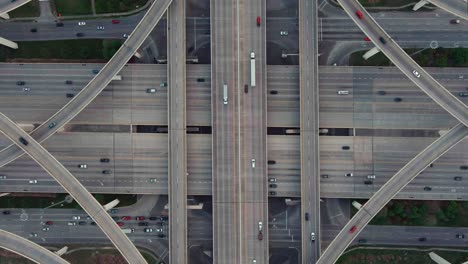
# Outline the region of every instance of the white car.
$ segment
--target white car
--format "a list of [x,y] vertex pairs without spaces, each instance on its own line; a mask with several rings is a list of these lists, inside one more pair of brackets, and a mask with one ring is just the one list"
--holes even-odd
[[288,31],[280,31],[280,35],[283,36],[288,36]]
[[37,184],[38,181],[36,180],[29,180],[29,183],[32,184]]
[[104,26],[97,26],[97,30],[104,30]]
[[374,175],[368,175],[367,178],[370,179],[374,179],[377,177]]
[[123,38],[126,38],[124,39],[128,38],[128,34],[123,34]]
[[73,220],[79,220],[82,218],[79,216],[73,216]]
[[261,232],[263,228],[263,223],[262,222],[258,222],[258,228],[259,232]]
[[79,163],[78,168],[82,169],[86,169],[87,168],[87,164],[80,164]]
[[311,232],[311,241],[314,242],[315,240],[315,233],[313,232]]
[[155,178],[150,178],[150,182],[153,183],[157,182],[157,179]]
[[348,95],[349,93],[349,91],[345,90],[340,90],[339,92],[338,90],[338,95]]
[[30,237],[37,237],[38,236],[37,233],[32,232],[31,234],[30,232]]
[[29,87],[25,87],[24,86],[23,91],[27,92],[31,90],[30,89]]
[[256,166],[256,161],[257,160],[253,159],[252,158],[251,163],[252,168],[255,168]]
[[420,74],[415,70],[412,71],[414,72],[412,72],[415,77],[420,78]]
[[80,21],[79,23],[78,21],[78,26],[82,26],[86,25],[86,22],[82,21]]
[[44,227],[43,226],[42,231],[49,231],[49,227]]
[[0,179],[7,179],[7,176],[3,175],[0,175]]

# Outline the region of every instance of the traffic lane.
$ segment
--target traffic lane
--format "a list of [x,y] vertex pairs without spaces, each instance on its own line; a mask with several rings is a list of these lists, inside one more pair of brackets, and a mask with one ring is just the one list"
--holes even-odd
[[[383,29],[371,18],[369,18],[368,14],[359,3],[345,0],[341,0],[340,3],[352,18],[357,25],[361,27],[379,48],[382,52],[386,54],[392,62],[400,68],[405,75],[441,106],[461,122],[466,125],[468,125],[468,107],[450,93],[439,83],[426,72],[394,42],[389,37]],[[355,14],[356,10],[359,10],[367,15],[364,19],[368,23],[362,23],[361,20],[357,19]],[[387,44],[378,38],[384,38],[381,36],[385,36]],[[421,74],[422,78],[417,75]],[[415,73],[416,70],[419,74]]]
[[433,161],[452,147],[465,137],[468,133],[468,128],[460,124],[453,128],[446,134],[440,137],[408,163],[374,195],[369,200],[353,217],[345,226],[329,246],[323,253],[318,263],[331,262],[335,262],[349,244],[350,244],[367,224],[393,196],[394,196],[421,171],[428,166]]
[[[1,113],[0,118],[2,133],[12,140],[25,151],[60,183],[63,187],[82,207],[96,222],[109,239],[110,239],[126,259],[132,263],[146,263],[142,255],[124,234],[116,229],[120,229],[97,201],[80,183],[76,178],[48,152],[28,134],[21,129],[5,116]],[[21,141],[21,137],[23,141],[19,144],[16,140]]]
[[[162,0],[160,1],[155,1],[137,26],[135,30],[109,61],[81,92],[70,101],[67,105],[32,132],[31,135],[41,141],[46,139],[73,118],[97,96],[110,82],[112,77],[118,74],[118,73],[132,56],[162,16],[164,12],[170,4],[171,0]],[[11,144],[8,148],[4,149],[0,152],[0,163],[2,166],[8,163],[22,155],[22,150],[17,146]],[[58,125],[52,128],[48,127],[52,121],[56,122]]]

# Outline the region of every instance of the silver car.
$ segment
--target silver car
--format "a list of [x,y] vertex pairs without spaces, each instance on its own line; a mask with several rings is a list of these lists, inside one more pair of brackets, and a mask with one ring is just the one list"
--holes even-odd
[[283,36],[288,36],[288,31],[280,31],[280,35]]
[[420,78],[420,76],[419,72],[416,71],[416,70],[412,70],[414,71],[412,72],[415,77]]

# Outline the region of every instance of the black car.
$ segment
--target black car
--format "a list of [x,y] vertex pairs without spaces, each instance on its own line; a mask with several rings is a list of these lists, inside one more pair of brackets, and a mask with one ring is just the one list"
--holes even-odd
[[67,80],[66,79],[65,84],[70,84],[68,85],[73,84],[73,81],[69,80]]
[[104,170],[103,169],[102,174],[111,174],[111,171],[109,170]]
[[22,137],[20,137],[19,140],[23,145],[27,146],[28,145],[28,141]]
[[248,93],[248,86],[246,83],[244,86],[244,93]]
[[102,158],[101,157],[100,162],[106,163],[110,162],[110,159],[108,158]]
[[418,239],[419,241],[423,242],[427,240],[427,238],[423,237],[422,237]]
[[368,180],[363,182],[365,183],[364,184],[368,185],[372,185],[374,183],[372,181]]
[[148,226],[148,222],[140,222],[139,221],[138,226]]
[[73,98],[74,96],[75,95],[71,93],[67,93],[66,96],[68,98]]
[[462,179],[462,177],[458,176],[453,178],[455,179],[453,180],[457,181],[461,181]]
[[197,78],[197,82],[205,82],[205,79],[203,78]]
[[158,235],[157,236],[161,238],[164,238],[165,236],[166,235],[162,233],[158,233]]
[[149,220],[155,221],[158,220],[158,217],[149,217]]
[[351,148],[348,146],[342,146],[342,149],[344,150],[348,150]]
[[64,24],[61,22],[57,22],[56,25],[58,27],[63,27]]
[[274,160],[268,160],[268,164],[271,165],[276,164],[276,161]]
[[464,234],[456,234],[456,238],[461,239],[463,239],[465,237]]
[[89,223],[92,225],[96,225],[96,223],[94,222]]
[[432,188],[427,186],[423,188],[425,189],[423,190],[427,191],[431,191],[432,189]]
[[7,210],[5,211],[3,211],[4,216],[5,215],[9,215],[11,212]]
[[80,225],[86,225],[86,222],[85,221],[81,221],[77,223]]
[[398,97],[393,99],[395,103],[396,102],[401,102],[402,100],[403,99]]
[[269,184],[269,188],[277,188],[277,184]]
[[327,174],[322,174],[321,177],[324,178],[329,178],[329,175]]
[[267,193],[270,195],[273,196],[277,195],[276,194],[276,192],[275,191],[271,191]]
[[162,222],[156,222],[155,225],[158,226],[162,226],[165,224]]
[[365,243],[368,241],[365,239],[360,239],[359,238],[358,243]]
[[386,95],[386,92],[384,91],[378,91],[378,95]]
[[24,85],[25,85],[25,82],[23,81],[18,81],[17,80],[16,85],[21,85],[19,86]]
[[79,37],[83,37],[84,35],[84,33],[83,33],[79,32],[81,33],[76,33],[76,36]]
[[269,92],[271,93],[270,94],[274,95],[278,94],[278,91],[274,90],[273,90]]
[[305,214],[305,220],[308,221],[309,221],[309,214],[307,211]]
[[34,33],[37,32],[37,28],[32,28],[30,31]]
[[163,221],[167,221],[169,217],[167,216],[160,216],[160,220]]
[[382,44],[386,44],[386,40],[382,37],[379,37],[379,39]]
[[468,170],[468,166],[464,165],[463,165],[459,167],[461,168],[459,169],[464,170]]
[[120,219],[120,217],[114,216],[111,218],[115,221],[121,220]]

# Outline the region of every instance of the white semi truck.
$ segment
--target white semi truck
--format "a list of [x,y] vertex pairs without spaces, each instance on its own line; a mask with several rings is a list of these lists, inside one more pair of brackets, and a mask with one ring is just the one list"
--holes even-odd
[[253,52],[252,51],[250,55],[251,67],[251,87],[255,87],[256,86],[256,82],[255,65],[255,53]]

